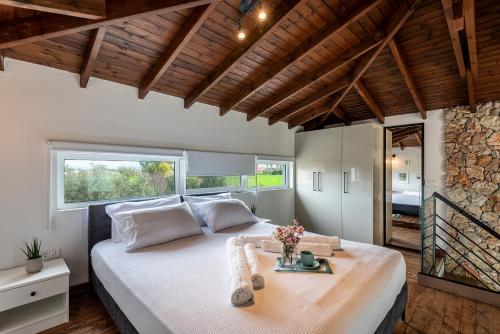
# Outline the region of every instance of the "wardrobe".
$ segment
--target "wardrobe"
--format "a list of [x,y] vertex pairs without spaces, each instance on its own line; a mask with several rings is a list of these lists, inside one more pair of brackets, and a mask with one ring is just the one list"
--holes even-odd
[[383,128],[376,124],[361,124],[314,131],[297,133],[295,140],[295,188],[296,216],[299,222],[309,231],[321,234],[340,237],[344,239],[379,245],[383,245]]

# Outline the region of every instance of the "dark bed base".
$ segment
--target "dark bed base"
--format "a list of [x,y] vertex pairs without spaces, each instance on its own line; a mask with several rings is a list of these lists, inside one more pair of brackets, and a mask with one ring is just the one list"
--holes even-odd
[[[106,240],[111,238],[111,219],[105,212],[105,206],[112,203],[93,205],[89,206],[88,239],[89,279],[92,288],[104,306],[115,323],[121,334],[137,334],[138,332],[117,304],[98,278],[93,270],[90,253],[94,245],[101,241]],[[392,333],[397,321],[403,317],[408,298],[408,289],[406,281],[397,297],[395,302],[375,332],[375,334],[388,334]]]
[[401,204],[397,204],[393,203],[392,206],[392,213],[394,214],[398,214],[410,216],[419,216],[419,206],[413,205]]

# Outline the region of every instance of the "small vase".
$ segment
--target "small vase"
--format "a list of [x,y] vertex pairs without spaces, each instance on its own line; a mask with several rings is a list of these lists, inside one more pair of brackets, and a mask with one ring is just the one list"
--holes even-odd
[[30,259],[26,259],[25,262],[25,269],[27,273],[35,273],[40,272],[43,268],[43,257],[38,257],[40,258]]
[[281,260],[283,265],[287,267],[292,267],[295,265],[296,257],[295,252],[296,248],[295,245],[288,245],[284,243],[282,243],[281,248]]

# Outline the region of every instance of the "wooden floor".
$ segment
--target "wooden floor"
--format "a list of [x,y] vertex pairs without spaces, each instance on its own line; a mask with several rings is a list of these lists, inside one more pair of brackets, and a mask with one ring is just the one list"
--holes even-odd
[[415,250],[420,250],[420,232],[419,230],[397,227],[392,227],[392,239],[387,242],[388,244],[399,247],[407,248]]
[[[394,331],[397,334],[403,333],[407,334],[420,333],[430,334],[435,333],[487,333],[500,334],[500,309],[457,296],[421,286],[417,282],[417,276],[419,265],[419,255],[413,252],[403,251],[407,266],[407,279],[409,286],[409,300],[406,313],[407,323],[399,321]],[[93,333],[97,334],[118,333],[107,313],[99,301],[93,298],[85,287],[72,288],[70,295],[70,322],[43,333],[45,334],[80,333]]]

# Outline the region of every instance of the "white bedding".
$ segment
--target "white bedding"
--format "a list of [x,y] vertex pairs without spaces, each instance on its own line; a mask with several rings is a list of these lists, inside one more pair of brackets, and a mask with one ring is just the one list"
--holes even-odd
[[215,233],[210,232],[204,227],[204,234],[142,249],[133,253],[125,253],[123,243],[114,243],[109,240],[98,243],[91,251],[93,269],[97,276],[131,322],[140,333],[354,333],[373,333],[392,306],[406,279],[406,269],[404,259],[400,253],[386,248],[342,240],[344,252],[339,252],[329,261],[335,274],[277,273],[272,270],[277,254],[257,250],[266,284],[264,289],[255,291],[255,304],[248,307],[233,307],[229,302],[225,262],[225,242],[229,237],[241,234],[270,234],[274,225],[260,222],[253,224],[245,224]]
[[411,205],[420,206],[420,196],[419,192],[409,191],[397,192],[393,191],[395,192],[392,192],[392,203],[397,204]]

